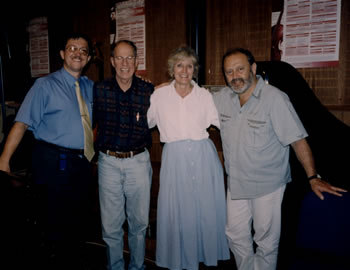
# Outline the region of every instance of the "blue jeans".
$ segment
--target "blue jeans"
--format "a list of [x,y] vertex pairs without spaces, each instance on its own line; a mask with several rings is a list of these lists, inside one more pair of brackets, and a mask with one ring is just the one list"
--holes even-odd
[[146,230],[148,226],[149,218],[150,191],[152,178],[152,170],[149,153],[146,149],[144,152],[130,158],[120,159],[100,152],[98,162],[99,192],[100,207],[101,209],[102,233],[103,239],[107,246],[107,262],[109,270],[124,270],[123,247],[123,238],[124,232],[122,227],[126,218],[128,222],[128,242],[130,253],[130,259],[129,270],[144,269],[145,241]]

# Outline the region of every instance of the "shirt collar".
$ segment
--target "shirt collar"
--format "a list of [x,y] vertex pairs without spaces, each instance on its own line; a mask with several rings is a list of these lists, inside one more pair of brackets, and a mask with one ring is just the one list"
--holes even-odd
[[252,94],[255,98],[260,99],[262,89],[266,83],[265,82],[260,75],[256,75],[257,79],[257,83],[255,88]]
[[124,92],[120,87],[118,82],[115,76],[112,77],[112,79],[115,85],[116,85],[116,89],[117,89],[125,93],[131,92],[133,92],[129,90],[133,90],[135,87],[136,83],[135,79],[136,81],[136,76],[137,75],[133,74],[132,79],[132,81],[130,86],[128,90]]
[[[199,87],[197,83],[193,80],[191,80],[191,84],[193,85],[193,89],[197,88],[198,87]],[[174,88],[175,86],[175,79],[171,81],[169,85],[173,86]]]
[[67,81],[69,85],[73,85],[75,88],[75,82],[78,81],[80,83],[79,79],[77,79],[73,76],[72,76],[63,66],[60,71],[63,78]]

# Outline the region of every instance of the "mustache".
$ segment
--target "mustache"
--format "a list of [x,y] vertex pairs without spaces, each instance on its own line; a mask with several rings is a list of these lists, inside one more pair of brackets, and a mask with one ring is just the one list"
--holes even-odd
[[83,59],[78,55],[76,55],[71,58],[76,59],[77,59],[81,61]]
[[246,81],[244,79],[240,78],[234,78],[236,79],[232,79],[230,82],[230,84],[235,84],[233,83],[239,82],[243,83]]

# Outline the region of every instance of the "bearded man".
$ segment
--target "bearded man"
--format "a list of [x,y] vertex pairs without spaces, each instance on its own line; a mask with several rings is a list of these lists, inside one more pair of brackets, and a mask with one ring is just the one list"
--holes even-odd
[[312,152],[306,140],[307,134],[287,95],[278,89],[265,83],[263,79],[256,75],[257,64],[251,52],[241,48],[236,48],[228,51],[223,57],[222,64],[223,72],[228,86],[213,95],[220,119],[220,131],[224,154],[228,185],[227,196],[227,215],[226,234],[230,248],[234,255],[238,270],[272,270],[276,269],[281,223],[281,206],[286,184],[291,181],[291,175],[289,163],[289,150],[291,145],[304,169],[312,189],[319,198],[323,199],[322,192],[327,192],[341,197],[345,190],[332,186],[320,178],[316,171]]

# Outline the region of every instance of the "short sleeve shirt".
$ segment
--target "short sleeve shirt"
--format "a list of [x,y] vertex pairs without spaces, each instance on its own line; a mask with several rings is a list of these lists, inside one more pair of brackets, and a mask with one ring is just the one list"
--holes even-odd
[[[29,126],[28,129],[32,131],[34,136],[37,140],[41,140],[67,148],[80,149],[84,149],[84,133],[80,114],[78,101],[76,96],[75,85],[76,79],[63,68],[37,80],[27,94],[20,108],[15,120],[24,123]],[[92,109],[92,94],[93,82],[83,75],[78,79],[82,96],[86,103],[91,117]]]
[[259,77],[256,87],[248,101],[241,107],[238,96],[228,87],[223,88],[218,92],[214,94],[214,101],[219,112],[220,124],[221,127],[220,131],[223,147],[225,162],[225,168],[228,175],[228,182],[232,199],[247,199],[256,198],[265,195],[274,191],[291,180],[289,161],[289,144],[308,136],[287,95],[278,89],[272,86],[267,84]]
[[190,94],[183,98],[177,93],[174,85],[175,81],[173,81],[168,85],[156,90],[151,97],[151,105],[147,115],[149,126],[152,127],[157,126],[160,133],[160,141],[166,143],[177,141],[190,139],[193,140],[200,140],[210,137],[206,129],[211,125],[219,126],[218,112],[213,101],[212,96],[208,90],[200,87],[193,80],[192,82],[193,88]]

